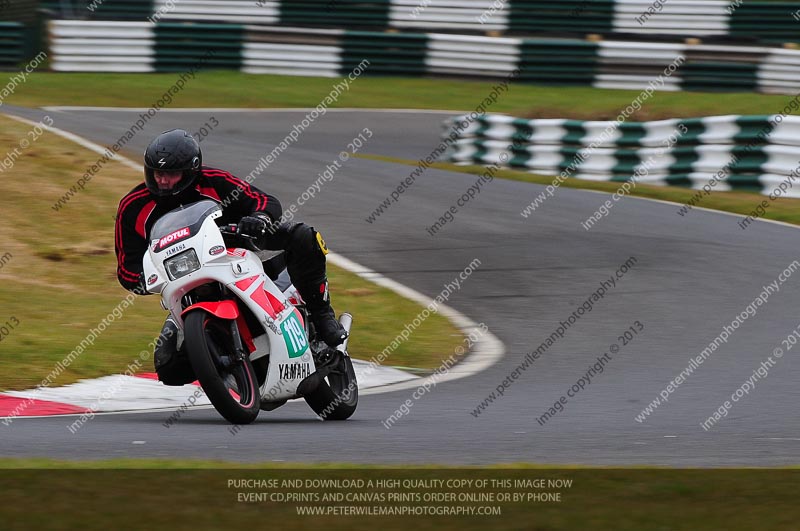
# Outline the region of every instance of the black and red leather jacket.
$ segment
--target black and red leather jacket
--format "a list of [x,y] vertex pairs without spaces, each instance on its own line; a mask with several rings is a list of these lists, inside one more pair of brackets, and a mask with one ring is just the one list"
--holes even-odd
[[148,249],[148,238],[151,228],[160,217],[177,207],[209,198],[222,205],[223,215],[216,223],[221,224],[238,223],[240,219],[258,212],[267,214],[274,220],[280,220],[282,213],[280,202],[274,197],[261,191],[255,187],[225,171],[204,166],[194,187],[182,192],[178,198],[158,198],[151,193],[143,182],[130,191],[120,202],[116,218],[115,235],[115,250],[118,262],[117,271],[118,280],[125,289],[132,290],[140,285],[140,281],[143,271],[142,261]]

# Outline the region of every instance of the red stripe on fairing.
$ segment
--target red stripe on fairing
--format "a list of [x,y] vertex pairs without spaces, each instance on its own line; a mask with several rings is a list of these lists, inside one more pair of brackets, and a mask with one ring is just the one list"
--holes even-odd
[[264,289],[264,284],[262,281],[259,285],[250,296],[252,300],[268,313],[271,318],[275,319],[277,315],[271,304],[267,297],[267,293]]
[[285,305],[271,293],[265,290],[265,292],[270,303],[277,313],[281,313],[285,309]]
[[257,275],[235,282],[235,286],[242,291],[245,291],[260,277]]
[[138,234],[144,239],[146,239],[146,224],[147,220],[154,209],[155,209],[156,205],[155,201],[151,201],[145,205],[145,206],[140,212],[137,218],[135,229]]
[[0,417],[20,417],[50,415],[80,414],[89,412],[91,410],[86,408],[69,404],[45,400],[22,398],[5,395],[0,394]]

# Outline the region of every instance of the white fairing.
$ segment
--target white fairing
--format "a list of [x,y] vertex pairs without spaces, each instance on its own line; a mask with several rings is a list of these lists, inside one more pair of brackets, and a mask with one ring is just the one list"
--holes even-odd
[[[284,295],[264,272],[261,261],[255,253],[242,249],[226,249],[223,238],[214,220],[221,216],[221,208],[211,201],[202,201],[165,215],[153,228],[153,238],[143,262],[145,277],[150,293],[161,293],[163,307],[169,311],[180,329],[184,327],[181,302],[184,295],[199,286],[212,282],[222,283],[237,297],[240,311],[246,306],[264,327],[266,333],[252,338],[257,349],[250,354],[251,361],[270,355],[267,378],[260,390],[262,401],[274,402],[297,397],[296,388],[302,380],[316,370],[301,315],[288,300],[287,296],[296,296],[296,291],[291,285]],[[194,249],[201,266],[196,270],[173,280],[169,278],[165,261]],[[182,216],[186,216],[188,209],[201,214],[195,223],[190,216],[186,227],[181,227]],[[164,236],[157,233],[159,227],[170,227],[170,221],[173,227]],[[271,303],[265,292],[271,294]]]

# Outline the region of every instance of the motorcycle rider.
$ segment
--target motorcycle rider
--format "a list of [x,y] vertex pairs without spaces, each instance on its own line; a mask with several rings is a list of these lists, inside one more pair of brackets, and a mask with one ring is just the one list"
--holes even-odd
[[[258,248],[270,250],[283,250],[289,275],[304,300],[319,337],[332,347],[343,342],[348,335],[336,319],[329,300],[325,255],[328,251],[321,236],[314,228],[299,222],[281,223],[282,209],[279,200],[225,171],[202,165],[202,155],[199,145],[189,133],[181,129],[173,129],[158,135],[149,145],[144,154],[144,182],[135,187],[120,201],[115,228],[115,247],[118,263],[117,274],[119,282],[125,289],[140,294],[147,294],[142,263],[148,248],[150,230],[159,218],[173,209],[205,199],[211,199],[222,205],[223,215],[217,220],[217,224],[238,224],[238,233],[253,237]],[[160,381],[168,385],[183,385],[194,380],[194,375],[185,353],[181,351],[176,324],[168,317],[154,353],[154,365]]]

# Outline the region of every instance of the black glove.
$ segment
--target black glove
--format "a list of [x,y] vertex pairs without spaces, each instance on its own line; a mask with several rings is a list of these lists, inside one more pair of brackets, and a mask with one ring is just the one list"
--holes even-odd
[[251,216],[247,216],[241,219],[238,225],[238,233],[242,235],[252,237],[258,242],[262,241],[268,230],[272,226],[272,221],[267,215],[260,213],[256,213]]
[[147,289],[147,285],[146,280],[143,273],[139,277],[138,285],[132,290],[134,294],[141,295],[150,295]]

